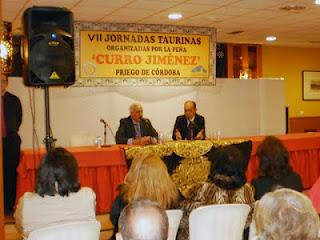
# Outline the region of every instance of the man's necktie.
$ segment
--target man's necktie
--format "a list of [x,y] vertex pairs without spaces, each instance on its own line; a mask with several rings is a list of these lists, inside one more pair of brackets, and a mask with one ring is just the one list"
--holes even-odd
[[135,131],[135,136],[136,138],[140,138],[141,137],[141,133],[140,124],[139,123],[135,123],[134,125]]
[[188,125],[188,129],[187,140],[193,140],[193,123],[190,121]]

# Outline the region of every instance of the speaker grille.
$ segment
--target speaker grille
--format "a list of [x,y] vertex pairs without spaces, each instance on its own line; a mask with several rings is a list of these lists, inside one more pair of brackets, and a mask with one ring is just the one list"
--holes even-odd
[[74,48],[73,37],[74,33],[73,26],[73,14],[67,8],[49,7],[31,7],[26,10],[23,15],[24,38],[23,41],[23,74],[25,84],[29,86],[65,85],[72,85],[75,81],[75,67]]

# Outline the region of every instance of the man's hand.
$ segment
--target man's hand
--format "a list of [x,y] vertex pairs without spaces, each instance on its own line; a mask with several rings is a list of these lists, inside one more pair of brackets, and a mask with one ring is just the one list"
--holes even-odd
[[141,140],[141,145],[146,145],[151,144],[151,137],[149,136],[144,136],[146,137],[142,137]]
[[135,145],[141,145],[141,138],[135,138],[137,139],[133,139],[132,144]]
[[203,140],[204,139],[204,135],[202,129],[197,135],[195,138],[195,140]]
[[152,140],[150,136],[144,136],[146,137],[142,137],[134,139],[132,143],[134,144],[132,145],[147,145],[152,143]]
[[182,140],[182,137],[180,132],[178,131],[180,130],[176,130],[175,133],[176,140]]

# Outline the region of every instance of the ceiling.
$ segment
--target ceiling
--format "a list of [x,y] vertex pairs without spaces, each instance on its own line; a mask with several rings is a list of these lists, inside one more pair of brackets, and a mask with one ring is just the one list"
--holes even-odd
[[[32,6],[59,6],[69,8],[74,14],[75,20],[100,22],[125,23],[166,24],[213,27],[217,28],[219,42],[253,43],[279,45],[313,47],[320,47],[320,6],[315,5],[313,0],[199,0],[2,0],[3,6],[3,16],[4,20],[13,22],[13,28],[15,33],[21,32],[21,16],[26,8]],[[280,10],[281,7],[289,6],[291,5],[303,6],[305,9],[301,11],[291,12]],[[179,12],[183,14],[183,18],[177,21],[169,20],[167,16],[172,12]],[[274,35],[278,38],[276,42],[268,43],[264,40],[267,35]],[[237,35],[228,34],[232,31],[245,31]]]

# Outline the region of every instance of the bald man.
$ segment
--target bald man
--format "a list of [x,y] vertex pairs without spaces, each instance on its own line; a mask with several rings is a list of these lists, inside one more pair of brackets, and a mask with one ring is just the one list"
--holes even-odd
[[8,77],[1,72],[1,86],[2,104],[1,113],[2,135],[3,157],[3,171],[4,193],[4,199],[5,215],[12,215],[16,196],[16,177],[17,179],[16,169],[18,165],[20,157],[20,149],[21,141],[20,137],[18,133],[22,120],[22,110],[21,103],[18,97],[12,94],[7,91],[8,83]]
[[197,110],[195,101],[188,101],[184,102],[184,113],[186,114],[177,117],[176,120],[172,136],[173,140],[204,140],[205,138],[205,121],[204,117],[196,113]]
[[130,111],[130,116],[126,118],[120,119],[120,125],[116,133],[116,144],[124,144],[145,145],[157,143],[158,133],[153,127],[149,119],[143,117],[143,107],[139,104],[132,104],[129,109]]
[[135,201],[129,204],[124,209],[121,213],[119,220],[119,233],[117,233],[116,238],[118,240],[168,240],[169,225],[168,218],[166,213],[157,203],[147,200],[141,200],[139,201]]

